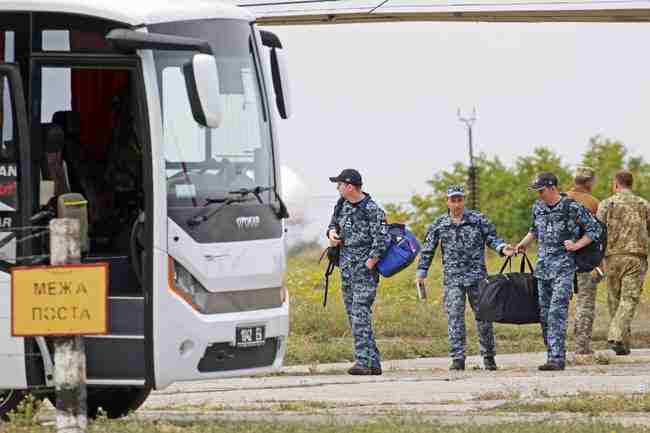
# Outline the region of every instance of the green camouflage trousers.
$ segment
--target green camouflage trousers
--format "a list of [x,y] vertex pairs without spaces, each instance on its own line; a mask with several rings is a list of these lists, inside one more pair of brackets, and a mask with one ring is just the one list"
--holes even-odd
[[616,255],[605,258],[605,271],[608,290],[608,305],[611,319],[608,336],[609,341],[623,342],[626,348],[630,348],[631,328],[631,323],[640,298],[648,265],[646,257],[631,255]]
[[591,349],[591,343],[595,311],[597,285],[602,279],[601,275],[595,272],[577,273],[577,280],[578,292],[576,300],[576,316],[574,326],[575,350],[575,354],[589,354],[594,352]]

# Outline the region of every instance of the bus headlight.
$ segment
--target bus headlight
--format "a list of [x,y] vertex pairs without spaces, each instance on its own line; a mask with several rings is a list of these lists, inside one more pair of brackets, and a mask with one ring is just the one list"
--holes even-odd
[[217,291],[208,291],[191,272],[178,262],[169,256],[168,261],[168,288],[200,314],[218,314],[278,308],[282,306],[289,298],[286,286],[269,287],[265,288],[232,290],[224,289]]
[[193,308],[198,312],[205,313],[205,305],[207,297],[209,293],[201,283],[185,268],[181,264],[169,257],[169,262],[168,266],[169,272],[169,288],[173,291],[189,304]]

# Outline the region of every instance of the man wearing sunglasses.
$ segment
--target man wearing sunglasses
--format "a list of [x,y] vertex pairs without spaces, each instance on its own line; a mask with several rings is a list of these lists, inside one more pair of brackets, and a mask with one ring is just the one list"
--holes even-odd
[[528,233],[516,247],[516,251],[523,252],[535,238],[538,243],[538,259],[535,271],[535,275],[538,281],[538,293],[540,308],[540,321],[545,344],[547,348],[547,362],[538,368],[543,371],[551,371],[564,370],[566,358],[566,338],[568,315],[568,308],[572,292],[574,277],[577,267],[575,261],[575,252],[588,245],[602,234],[601,226],[586,208],[559,191],[557,176],[548,172],[541,172],[529,186],[530,190],[536,191],[539,197],[533,206],[532,215],[532,224]]

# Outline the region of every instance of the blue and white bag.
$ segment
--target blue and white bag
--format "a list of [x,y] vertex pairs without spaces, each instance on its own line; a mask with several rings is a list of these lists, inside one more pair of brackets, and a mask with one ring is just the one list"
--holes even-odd
[[415,235],[402,224],[395,223],[387,225],[390,238],[388,249],[376,266],[377,271],[384,277],[389,277],[394,275],[409,266],[417,256],[421,248],[421,246]]

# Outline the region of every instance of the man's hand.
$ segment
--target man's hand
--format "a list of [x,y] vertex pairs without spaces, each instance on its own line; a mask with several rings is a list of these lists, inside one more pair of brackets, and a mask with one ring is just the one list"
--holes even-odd
[[514,247],[513,249],[513,246],[509,244],[507,244],[502,248],[501,253],[506,256],[510,257],[516,254],[516,251]]
[[378,258],[370,258],[366,261],[366,265],[368,269],[372,269],[375,267],[379,260]]
[[533,233],[529,232],[515,247],[515,251],[518,253],[525,253],[526,250],[530,243],[531,243],[535,240],[535,236]]
[[519,242],[514,248],[517,253],[523,253],[526,251],[527,247],[527,245],[522,241],[523,242]]
[[339,246],[341,243],[341,241],[338,235],[334,229],[333,229],[329,231],[328,236],[330,246],[335,247]]
[[425,282],[425,278],[416,277],[415,281],[416,287],[419,284],[424,284]]
[[579,250],[581,248],[577,243],[570,240],[565,240],[564,243],[566,250],[571,252]]

